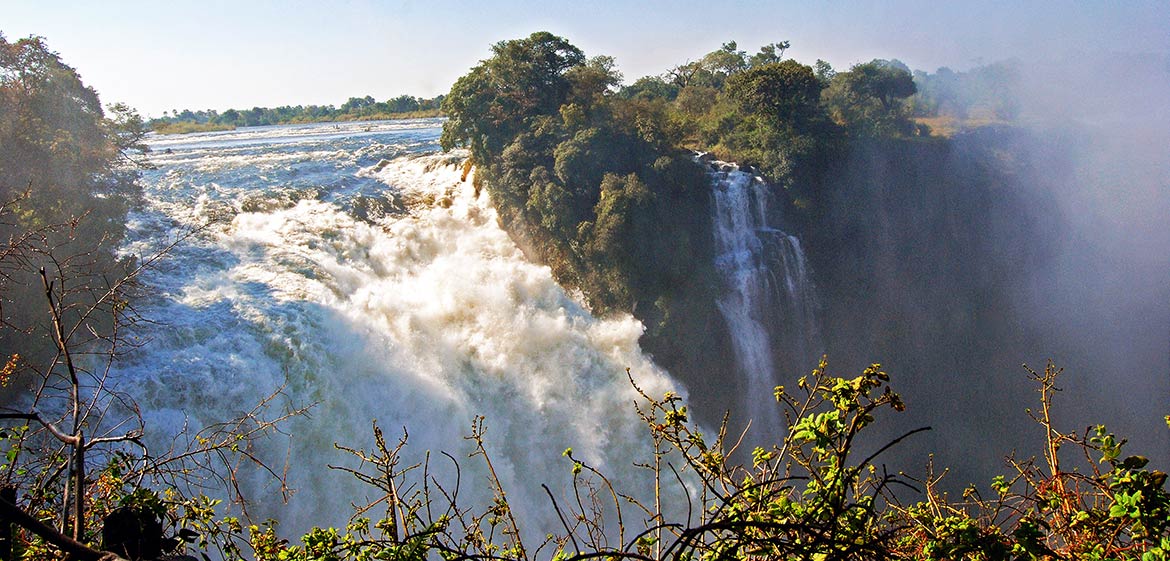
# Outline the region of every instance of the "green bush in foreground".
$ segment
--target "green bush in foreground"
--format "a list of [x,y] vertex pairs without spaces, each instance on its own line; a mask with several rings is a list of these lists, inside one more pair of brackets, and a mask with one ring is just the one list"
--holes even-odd
[[[988,498],[971,485],[957,503],[936,491],[940,478],[932,474],[922,481],[888,473],[873,462],[879,454],[916,431],[912,431],[860,460],[855,455],[859,435],[881,411],[904,408],[877,364],[853,379],[830,376],[823,362],[810,376],[800,379],[795,390],[777,387],[775,397],[790,426],[783,440],[770,448],[755,448],[750,466],[729,464],[729,441],[724,430],[711,440],[688,421],[687,408],[672,393],[637,406],[654,442],[653,461],[646,464],[660,478],[691,473],[696,521],[665,520],[661,505],[641,505],[612,488],[604,476],[573,457],[571,449],[566,452],[577,485],[613,499],[610,508],[551,506],[564,523],[564,533],[550,536],[534,550],[523,547],[503,489],[492,479],[496,500],[477,512],[447,503],[441,517],[428,514],[447,497],[396,494],[396,489],[407,489],[412,468],[397,468],[405,439],[390,449],[375,426],[377,454],[358,453],[377,472],[357,475],[386,492],[386,517],[370,528],[370,519],[357,517],[344,532],[317,529],[303,537],[304,547],[274,542],[271,529],[253,528],[250,543],[260,559],[423,559],[436,552],[447,559],[486,558],[527,559],[748,559],[1139,559],[1149,561],[1170,557],[1170,500],[1164,472],[1149,469],[1146,458],[1121,454],[1124,442],[1099,425],[1084,435],[1059,432],[1051,423],[1052,398],[1059,370],[1049,364],[1042,374],[1028,370],[1041,389],[1041,409],[1033,416],[1046,436],[1042,460],[1009,458],[1010,474],[993,479]],[[480,421],[472,435],[487,466]],[[1061,448],[1081,463],[1070,469]],[[623,504],[641,516],[621,515]]]
[[[565,450],[566,470],[572,474],[575,503],[561,505],[550,492],[549,512],[558,516],[563,528],[534,544],[516,519],[484,444],[485,420],[476,418],[469,438],[477,447],[470,461],[483,462],[492,499],[488,504],[459,504],[459,483],[439,481],[429,469],[429,460],[406,460],[407,435],[389,442],[375,421],[372,449],[338,448],[362,461],[359,468],[342,470],[379,490],[379,499],[356,509],[346,528],[314,528],[293,545],[278,535],[271,521],[261,524],[215,514],[217,503],[202,497],[183,497],[165,486],[161,492],[135,486],[127,473],[128,457],[116,454],[90,487],[91,512],[108,512],[118,505],[161,518],[174,535],[169,548],[183,541],[226,558],[300,560],[447,559],[551,559],[557,561],[588,559],[959,559],[981,560],[1012,559],[1160,560],[1170,557],[1170,495],[1165,488],[1166,474],[1150,468],[1147,458],[1122,454],[1123,442],[1100,425],[1082,435],[1060,432],[1051,423],[1052,398],[1059,370],[1050,364],[1042,374],[1028,370],[1040,386],[1041,408],[1033,416],[1046,437],[1040,460],[1008,458],[1009,474],[994,478],[985,492],[971,485],[956,502],[938,491],[939,477],[930,472],[922,481],[888,471],[874,462],[880,454],[923,428],[908,432],[863,459],[856,454],[862,433],[885,410],[901,411],[904,405],[877,364],[851,379],[831,376],[825,363],[798,381],[795,389],[777,387],[774,396],[790,427],[777,444],[752,450],[750,466],[730,462],[736,444],[723,427],[712,438],[691,422],[683,401],[671,392],[659,399],[644,394],[635,406],[653,442],[642,467],[654,473],[654,504],[644,504],[614,487],[605,475]],[[26,558],[54,558],[57,550],[21,531],[17,549]],[[660,490],[670,483],[686,481],[689,499]],[[50,502],[30,511],[37,517],[51,521],[56,515]],[[241,452],[216,440],[222,453]],[[215,434],[229,439],[243,426]],[[685,519],[672,519],[667,512],[690,512]],[[96,534],[83,540],[96,546]]]
[[[1166,473],[1150,469],[1144,457],[1122,455],[1122,442],[1100,425],[1084,435],[1059,432],[1049,421],[1058,370],[1050,364],[1043,373],[1030,372],[1041,388],[1041,410],[1034,417],[1046,435],[1042,461],[1009,459],[1010,475],[994,478],[987,498],[972,485],[957,503],[936,491],[940,478],[932,474],[920,481],[889,473],[874,463],[877,456],[917,430],[904,435],[864,459],[855,457],[859,435],[883,411],[904,408],[877,364],[852,379],[830,376],[823,362],[810,376],[800,379],[795,390],[777,387],[775,397],[790,426],[783,440],[770,448],[755,448],[750,466],[728,463],[730,441],[722,429],[712,440],[697,430],[678,396],[649,397],[637,407],[655,443],[647,467],[660,479],[680,477],[690,480],[694,520],[664,519],[665,494],[657,497],[654,505],[643,505],[612,487],[607,478],[565,451],[576,486],[596,502],[566,507],[553,500],[549,506],[563,521],[563,533],[548,536],[536,549],[526,547],[499,481],[491,479],[494,501],[475,510],[454,503],[447,494],[419,492],[418,472],[425,464],[401,467],[405,437],[391,448],[375,425],[375,451],[349,451],[364,459],[369,471],[354,475],[384,491],[385,517],[372,523],[368,511],[356,516],[345,530],[316,529],[302,537],[303,546],[280,542],[271,528],[251,527],[248,544],[258,559],[427,559],[437,554],[446,559],[750,559],[1130,559],[1148,561],[1167,558],[1170,551],[1170,496],[1165,489]],[[491,462],[483,448],[483,424],[479,419],[471,436],[488,468]],[[1083,462],[1069,470],[1061,448]]]

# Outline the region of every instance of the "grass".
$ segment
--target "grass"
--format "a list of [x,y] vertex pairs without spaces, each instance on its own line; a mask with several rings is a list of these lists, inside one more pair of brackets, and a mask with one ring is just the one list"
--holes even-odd
[[917,117],[913,119],[916,123],[925,125],[930,128],[932,136],[936,136],[949,138],[961,132],[985,126],[1007,124],[1008,122],[988,112],[972,111],[965,119],[950,115],[943,115],[932,117]]
[[199,123],[183,121],[182,122],[154,124],[152,130],[159,134],[186,134],[200,132],[207,132],[233,130],[237,128],[233,125],[229,125],[206,123]]

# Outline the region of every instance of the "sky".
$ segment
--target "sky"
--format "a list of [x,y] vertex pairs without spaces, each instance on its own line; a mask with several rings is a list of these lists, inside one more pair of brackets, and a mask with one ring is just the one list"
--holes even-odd
[[1030,60],[1058,59],[1111,52],[1170,53],[1170,1],[944,1],[936,0],[860,1],[678,1],[522,0],[494,1],[344,0],[333,2],[272,1],[128,1],[0,0],[0,32],[10,41],[38,34],[108,102],[126,102],[151,118],[173,109],[223,109],[305,104],[341,104],[350,97],[370,95],[381,101],[403,94],[430,97],[446,92],[454,81],[490,53],[490,44],[544,30],[563,36],[590,56],[612,55],[628,81],[662,72],[732,41],[751,53],[764,44],[787,40],[793,45],[785,55],[807,64],[823,58],[839,69],[876,58],[898,58],[913,68],[932,71],[943,65],[957,70],[1014,57]]

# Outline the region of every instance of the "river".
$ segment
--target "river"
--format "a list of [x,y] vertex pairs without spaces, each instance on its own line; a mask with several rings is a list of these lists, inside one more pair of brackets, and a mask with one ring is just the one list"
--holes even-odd
[[[178,435],[181,446],[198,428],[236,417],[282,387],[266,415],[278,415],[283,408],[310,406],[308,413],[283,423],[283,432],[263,440],[252,450],[280,471],[287,463],[289,484],[296,490],[287,506],[270,479],[255,470],[240,472],[243,488],[253,493],[252,517],[279,519],[284,535],[316,525],[343,524],[355,504],[372,498],[352,477],[327,467],[352,461],[333,444],[370,448],[373,419],[393,438],[409,431],[408,461],[448,451],[463,464],[463,501],[490,500],[485,473],[466,438],[477,415],[485,416],[487,450],[517,512],[547,532],[553,513],[540,483],[564,494],[571,479],[571,463],[560,454],[565,449],[635,487],[650,489],[635,461],[650,459],[649,437],[633,406],[636,396],[625,370],[654,396],[678,387],[638,349],[643,326],[629,315],[599,321],[576,296],[558,286],[547,267],[529,263],[499,226],[486,196],[461,179],[462,154],[439,154],[440,119],[263,127],[151,138],[155,169],[145,173],[145,206],[131,215],[125,253],[146,256],[170,241],[181,240],[143,279],[148,294],[137,307],[150,322],[138,325],[129,335],[142,346],[120,361],[116,377],[145,413],[149,443],[160,450]],[[454,475],[445,459],[433,469],[437,478]]]

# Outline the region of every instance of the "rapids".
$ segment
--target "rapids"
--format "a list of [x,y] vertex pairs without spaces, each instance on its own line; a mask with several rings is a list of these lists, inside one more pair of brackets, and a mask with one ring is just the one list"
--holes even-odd
[[165,243],[195,230],[143,279],[152,292],[138,307],[153,323],[138,326],[132,336],[145,344],[120,362],[116,376],[145,412],[150,443],[164,447],[174,435],[236,416],[282,385],[288,406],[313,405],[308,415],[287,422],[284,435],[266,440],[258,452],[279,467],[287,457],[290,485],[297,490],[287,506],[258,478],[243,483],[265,498],[251,508],[253,517],[280,519],[282,535],[302,531],[313,525],[342,525],[365,491],[350,476],[326,466],[348,461],[334,446],[371,447],[371,421],[376,419],[391,439],[409,430],[408,462],[443,450],[462,460],[463,500],[485,504],[490,495],[478,461],[466,457],[472,446],[465,439],[477,414],[486,417],[488,451],[514,507],[540,534],[553,529],[554,514],[539,484],[545,483],[562,494],[571,478],[571,463],[560,455],[565,448],[616,478],[627,490],[651,488],[633,462],[650,458],[649,436],[633,407],[636,396],[625,369],[653,396],[678,387],[638,349],[643,326],[630,316],[599,320],[554,281],[548,268],[529,263],[499,226],[487,198],[460,179],[461,156],[436,154],[440,120],[300,125],[152,138],[156,169],[146,174],[146,206],[132,216],[125,253],[146,255]]

